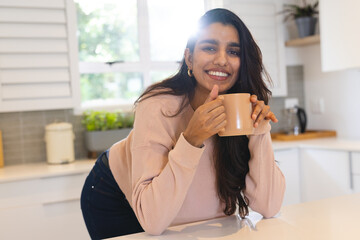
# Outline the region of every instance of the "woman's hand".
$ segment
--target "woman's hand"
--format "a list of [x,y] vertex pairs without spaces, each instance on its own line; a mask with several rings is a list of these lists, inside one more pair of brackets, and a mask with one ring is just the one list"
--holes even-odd
[[270,111],[270,107],[267,105],[265,105],[264,101],[258,100],[256,95],[251,95],[250,100],[253,106],[253,112],[251,117],[254,121],[254,127],[256,128],[262,120],[270,120],[274,122],[274,123],[278,122],[278,121],[274,113]]
[[223,97],[218,95],[218,87],[219,86],[215,85],[203,105],[199,106],[195,111],[194,114],[190,120],[188,125],[186,129],[183,134],[184,138],[191,144],[197,147],[201,147],[204,141],[210,137],[217,133],[224,128],[226,124],[226,120],[225,109],[223,105]]

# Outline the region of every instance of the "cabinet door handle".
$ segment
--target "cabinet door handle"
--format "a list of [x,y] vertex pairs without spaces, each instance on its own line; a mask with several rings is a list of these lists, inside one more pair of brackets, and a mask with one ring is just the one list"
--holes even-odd
[[350,174],[350,186],[351,190],[354,190],[354,186],[353,173],[352,158],[352,152],[347,153],[349,154],[349,166],[350,170],[349,168]]

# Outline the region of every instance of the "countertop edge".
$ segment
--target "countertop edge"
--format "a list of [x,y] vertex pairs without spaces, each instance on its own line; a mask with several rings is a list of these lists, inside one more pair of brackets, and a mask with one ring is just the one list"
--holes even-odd
[[95,159],[78,159],[71,163],[54,165],[55,164],[49,164],[45,162],[16,165],[6,166],[0,169],[0,183],[6,183],[26,180],[37,179],[51,178],[71,175],[75,175],[89,172],[95,163]]

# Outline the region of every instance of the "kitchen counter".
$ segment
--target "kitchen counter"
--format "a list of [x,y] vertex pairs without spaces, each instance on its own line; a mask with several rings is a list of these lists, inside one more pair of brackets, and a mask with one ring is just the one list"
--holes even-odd
[[344,239],[348,240],[355,239],[359,239],[360,233],[359,223],[360,209],[360,193],[356,194],[348,195],[293,205],[289,205],[282,208],[278,217],[268,219],[264,219],[258,222],[255,227],[250,224],[246,224],[246,220],[241,220],[235,216],[232,216],[205,221],[171,227],[159,236],[151,236],[145,233],[141,233],[113,238],[113,240],[121,240],[125,239],[132,240],[145,240],[149,239],[158,240],[215,240],[231,240],[244,239],[261,240],[265,239],[288,240],[298,240],[302,239],[309,240],[317,240]]
[[335,137],[330,137],[326,138],[319,138],[306,140],[290,141],[283,141],[273,140],[273,148],[274,150],[278,150],[292,148],[296,147],[299,148],[308,148],[321,149],[334,150],[355,151],[359,151],[360,153],[360,140],[354,140],[346,139]]
[[[37,178],[68,175],[89,172],[95,162],[95,159],[80,159],[68,164],[52,165],[45,163],[47,162],[27,164],[7,166],[0,168],[0,183],[5,182],[23,180]],[[360,140],[350,140],[333,137],[328,138],[321,138],[309,140],[291,141],[273,141],[273,150],[279,150],[293,148],[311,148],[335,150],[354,151],[360,152]]]
[[17,181],[30,179],[52,177],[59,176],[72,175],[74,174],[90,172],[91,169],[95,162],[95,159],[83,159],[81,160],[76,160],[71,163],[55,165],[47,164],[46,162],[27,164],[7,166],[3,167],[5,168],[0,168],[0,183],[5,182]]

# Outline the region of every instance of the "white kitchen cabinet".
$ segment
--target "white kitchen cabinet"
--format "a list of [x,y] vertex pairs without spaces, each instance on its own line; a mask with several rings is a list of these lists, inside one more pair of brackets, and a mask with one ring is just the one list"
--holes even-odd
[[76,35],[76,13],[74,0],[50,0],[44,1],[10,0],[0,0],[0,112],[29,111],[39,110],[72,108],[80,102],[80,83],[78,69],[78,53]]
[[360,6],[360,1],[348,0],[337,1],[331,0],[324,0],[320,2],[319,10],[320,14],[321,44],[321,53],[322,71],[329,71],[342,70],[352,68],[360,68],[360,50],[359,46],[360,38],[360,33],[358,24],[360,21],[360,16],[359,12]]
[[354,193],[356,193],[360,192],[360,175],[354,175],[352,176],[353,178],[353,189]]
[[286,189],[284,198],[283,205],[296,204],[301,202],[300,187],[300,170],[298,148],[291,148],[289,149],[274,150],[275,159],[279,167],[283,173],[285,177],[286,183]]
[[301,179],[302,201],[311,201],[352,193],[351,184],[351,180],[350,163],[349,152],[347,151],[328,150],[307,148],[301,148],[300,152],[301,162],[300,169],[301,167]]
[[351,153],[352,169],[352,179],[353,191],[357,193],[358,192],[360,192],[360,152],[353,152]]
[[1,228],[0,235],[0,239],[88,239],[89,237],[83,219],[80,207],[80,198],[81,190],[87,174],[79,173],[78,174],[66,175],[9,182],[0,184],[0,224]]

